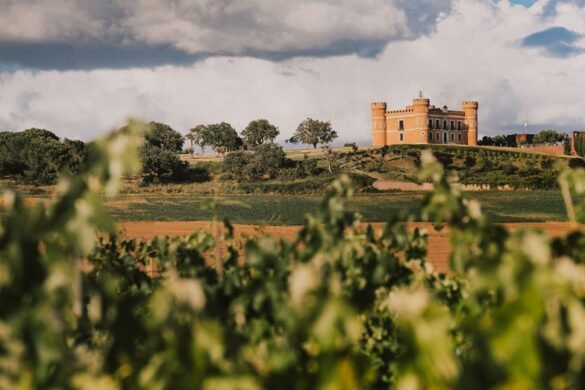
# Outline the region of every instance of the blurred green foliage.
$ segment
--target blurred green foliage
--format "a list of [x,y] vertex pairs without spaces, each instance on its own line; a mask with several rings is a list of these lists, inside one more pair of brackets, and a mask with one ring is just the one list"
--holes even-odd
[[[436,189],[425,198],[424,217],[450,230],[452,276],[436,275],[426,261],[426,232],[421,229],[408,230],[402,220],[387,224],[381,232],[361,223],[359,215],[347,212],[347,202],[353,192],[351,182],[345,175],[330,185],[317,213],[308,216],[297,238],[291,242],[266,236],[242,241],[235,239],[230,223],[217,224],[213,235],[201,231],[179,238],[160,237],[150,242],[116,239],[113,222],[101,205],[97,193],[116,194],[123,174],[137,171],[142,126],[133,122],[125,133],[97,143],[94,162],[79,175],[62,178],[57,201],[49,206],[26,207],[18,194],[9,190],[3,196],[9,210],[0,219],[0,388],[147,388],[151,389],[370,388],[583,388],[585,384],[585,237],[578,229],[568,237],[552,239],[537,231],[523,230],[512,233],[486,220],[479,204],[452,187],[441,166],[429,152],[421,155],[420,181],[431,180]],[[585,209],[573,200],[585,192],[585,172],[576,169],[560,178],[575,220],[583,219]]]

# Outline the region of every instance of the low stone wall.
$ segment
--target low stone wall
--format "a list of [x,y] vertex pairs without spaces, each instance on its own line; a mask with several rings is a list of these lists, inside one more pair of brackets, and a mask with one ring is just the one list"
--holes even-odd
[[519,145],[519,148],[532,150],[532,151],[550,154],[553,155],[562,156],[565,154],[564,145],[549,145],[543,144],[541,145],[537,144],[533,145],[527,144],[525,145]]

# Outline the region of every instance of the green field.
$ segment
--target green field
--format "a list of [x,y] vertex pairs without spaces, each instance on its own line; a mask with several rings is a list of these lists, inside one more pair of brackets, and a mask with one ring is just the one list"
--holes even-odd
[[[113,215],[120,221],[192,221],[209,220],[215,216],[228,219],[234,223],[267,225],[298,225],[303,223],[305,214],[315,211],[328,184],[342,173],[352,176],[358,194],[353,197],[349,205],[351,211],[359,212],[367,222],[385,222],[408,212],[420,218],[423,192],[378,192],[393,190],[375,184],[394,183],[419,183],[417,178],[423,146],[406,145],[390,147],[384,156],[380,149],[364,148],[354,151],[349,148],[337,148],[338,157],[333,170],[329,173],[325,153],[320,149],[287,151],[288,162],[278,169],[276,176],[251,179],[231,174],[224,170],[221,156],[182,156],[198,174],[188,180],[142,185],[139,176],[124,180],[121,199],[105,202]],[[533,154],[520,149],[433,146],[434,154],[450,174],[459,177],[459,183],[498,186],[517,189],[512,191],[471,192],[467,195],[480,201],[486,214],[495,222],[532,222],[565,221],[567,217],[557,181],[558,176],[564,169],[584,166],[583,160]],[[2,178],[0,187],[11,186],[32,197],[34,202],[47,200],[55,195],[55,185],[38,186],[24,183],[13,178]],[[304,160],[313,162],[314,167],[307,173],[298,167]]]
[[[152,196],[127,196],[109,204],[108,208],[118,220],[138,221],[183,221],[208,220],[214,217],[227,218],[233,223],[248,224],[287,225],[297,225],[302,223],[305,214],[315,210],[321,200],[321,196],[253,195],[236,195],[212,197],[187,195],[154,195]],[[560,191],[521,191],[499,192],[470,192],[470,196],[480,201],[485,212],[496,222],[530,222],[563,221],[567,219]],[[361,194],[353,197],[349,205],[350,209],[362,214],[366,222],[385,222],[405,212],[413,211],[420,216],[421,200],[425,197],[423,193],[396,192],[380,194]]]

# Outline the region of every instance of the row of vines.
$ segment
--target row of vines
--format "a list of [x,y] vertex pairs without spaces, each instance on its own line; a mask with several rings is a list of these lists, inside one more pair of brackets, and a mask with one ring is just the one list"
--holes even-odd
[[[4,192],[5,211],[0,222],[0,388],[21,389],[37,388],[104,389],[133,388],[164,389],[357,388],[583,388],[585,384],[585,236],[577,230],[567,237],[552,239],[540,232],[527,230],[512,233],[486,220],[480,206],[449,185],[442,168],[430,153],[423,153],[420,180],[431,180],[437,189],[425,199],[424,218],[450,229],[452,276],[436,275],[426,262],[426,231],[407,229],[403,221],[387,224],[381,233],[360,222],[359,216],[347,212],[345,207],[353,188],[350,180],[343,176],[329,187],[318,213],[309,216],[295,241],[283,241],[268,236],[236,242],[228,222],[221,237],[200,231],[182,239],[161,237],[150,242],[117,239],[114,222],[102,207],[100,194],[116,195],[122,175],[134,172],[139,166],[136,153],[141,137],[141,124],[132,123],[124,135],[114,135],[100,143],[96,163],[78,176],[61,178],[58,198],[53,205],[27,206],[15,191]],[[572,201],[585,194],[585,171],[575,170],[564,173],[561,181],[571,218],[585,218],[585,204]],[[161,274],[151,278],[144,269],[155,262]]]

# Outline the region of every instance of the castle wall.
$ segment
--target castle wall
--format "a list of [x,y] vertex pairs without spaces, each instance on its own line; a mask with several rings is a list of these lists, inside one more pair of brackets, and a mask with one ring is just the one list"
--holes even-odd
[[434,144],[453,144],[466,145],[468,140],[467,133],[467,128],[465,124],[465,113],[461,111],[454,111],[435,109],[431,109],[429,115],[429,143]]
[[459,111],[448,110],[445,106],[442,110],[431,105],[428,98],[413,99],[413,104],[400,110],[384,111],[384,124],[380,123],[382,105],[386,110],[386,103],[372,103],[372,127],[373,145],[377,146],[401,144],[455,144],[464,145],[477,143],[477,110],[478,106],[476,102],[464,102],[462,106],[463,110]]

